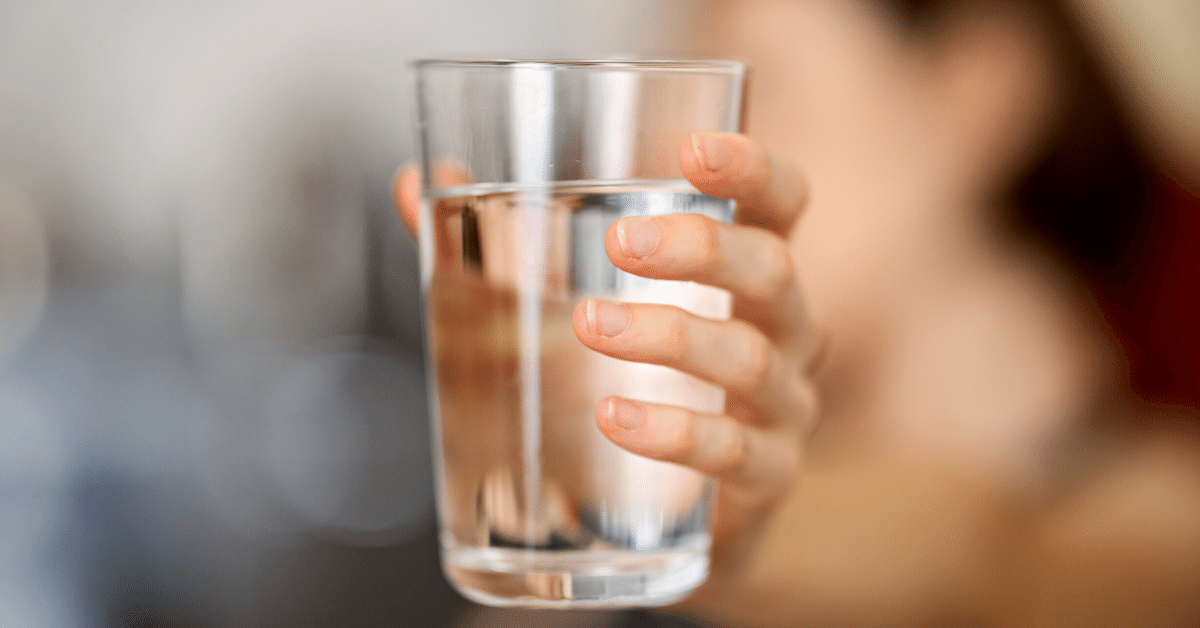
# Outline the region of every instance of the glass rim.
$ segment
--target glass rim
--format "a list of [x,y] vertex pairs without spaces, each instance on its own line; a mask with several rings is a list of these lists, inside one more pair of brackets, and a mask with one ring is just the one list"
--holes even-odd
[[701,59],[694,60],[680,59],[624,59],[620,58],[602,59],[582,59],[456,58],[421,58],[410,62],[411,67],[417,70],[441,68],[525,69],[601,71],[611,70],[661,71],[671,73],[706,73],[735,75],[744,74],[746,67],[744,62],[733,60]]

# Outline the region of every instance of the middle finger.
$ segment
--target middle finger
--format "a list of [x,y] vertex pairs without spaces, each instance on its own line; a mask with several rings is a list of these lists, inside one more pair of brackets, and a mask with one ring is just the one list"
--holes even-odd
[[615,222],[606,233],[605,248],[609,257],[618,268],[636,275],[656,279],[692,281],[730,290],[738,304],[739,315],[762,327],[769,335],[778,336],[777,331],[797,329],[797,321],[804,328],[804,308],[791,257],[784,239],[762,228],[722,223],[700,214],[682,213],[648,217],[628,217]]
[[651,304],[627,304],[592,298],[581,303],[574,311],[573,323],[576,334],[585,346],[615,358],[671,367],[724,387],[727,391],[761,411],[754,415],[770,417],[804,417],[808,415],[807,398],[796,375],[800,370],[756,328],[740,320],[720,321],[697,316],[674,306]]

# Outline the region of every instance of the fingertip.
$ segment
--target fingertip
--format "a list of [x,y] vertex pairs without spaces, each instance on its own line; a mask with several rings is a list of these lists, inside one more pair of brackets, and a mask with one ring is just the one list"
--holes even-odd
[[595,308],[592,303],[595,299],[585,299],[575,306],[572,316],[572,325],[577,338],[586,345],[590,346],[594,334],[589,316],[589,308]]
[[607,397],[599,402],[595,407],[595,421],[602,434],[619,446],[624,445],[622,437],[624,431],[618,428],[615,420],[616,412],[615,397]]
[[703,167],[699,160],[695,147],[695,143],[697,134],[691,135],[682,142],[679,149],[679,161],[682,171],[690,180],[694,173],[703,172]]
[[695,133],[686,138],[680,146],[679,157],[681,170],[686,178],[701,191],[717,196],[724,196],[726,187],[740,171],[745,160],[742,136],[728,133]]
[[704,170],[715,173],[720,172],[729,167],[735,155],[736,147],[731,138],[723,135],[715,135],[693,134],[691,140],[694,154],[698,163]]
[[611,428],[605,432],[613,432],[615,429],[617,433],[637,430],[645,425],[647,420],[647,411],[642,405],[616,396],[610,396],[601,401],[596,408],[597,421],[601,426]]
[[614,222],[618,248],[625,257],[635,260],[642,260],[651,256],[657,249],[661,240],[661,230],[656,223],[656,219],[652,217],[627,217]]
[[684,141],[680,148],[680,165],[682,173],[698,191],[715,197],[736,200],[739,204],[740,221],[755,224],[786,235],[807,201],[807,180],[795,165],[772,152],[763,144],[744,135],[731,133],[696,133]]
[[615,423],[616,410],[615,397],[607,397],[599,402],[595,408],[596,420],[601,427],[609,426]]

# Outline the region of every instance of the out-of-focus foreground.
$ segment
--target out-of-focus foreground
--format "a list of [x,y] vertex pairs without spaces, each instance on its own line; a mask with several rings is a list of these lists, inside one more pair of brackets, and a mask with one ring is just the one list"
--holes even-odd
[[106,626],[416,626],[449,624],[466,604],[449,591],[437,570],[416,255],[395,214],[388,186],[395,167],[412,157],[409,61],[416,55],[518,52],[571,54],[664,51],[683,47],[669,35],[695,13],[687,2],[417,1],[96,2],[12,1],[0,6],[0,624],[8,628]]

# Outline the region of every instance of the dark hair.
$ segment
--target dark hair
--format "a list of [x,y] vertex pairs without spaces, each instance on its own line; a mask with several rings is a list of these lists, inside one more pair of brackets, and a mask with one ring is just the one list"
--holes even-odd
[[967,4],[1001,3],[1029,10],[1052,35],[1060,71],[1057,75],[1062,105],[1057,124],[1038,152],[1005,188],[1008,211],[1000,225],[1008,233],[1040,241],[1080,277],[1102,310],[1114,337],[1124,348],[1133,390],[1144,399],[1200,408],[1200,379],[1189,372],[1200,351],[1200,344],[1180,345],[1199,305],[1181,309],[1175,307],[1179,297],[1163,293],[1163,277],[1175,271],[1163,265],[1177,236],[1169,231],[1185,224],[1168,202],[1177,189],[1180,207],[1184,206],[1182,188],[1174,187],[1140,150],[1135,127],[1122,106],[1118,91],[1064,0],[880,0],[891,9],[907,35],[921,39],[936,37],[941,20]]
[[[1122,110],[1117,93],[1072,15],[1060,2],[1049,0],[1022,0],[1020,6],[1031,10],[1052,34],[1062,69],[1059,77],[1064,109],[1048,142],[1007,187],[1008,206],[1012,208],[1006,226],[1047,243],[1070,265],[1076,269],[1103,305],[1129,308],[1143,274],[1146,247],[1161,221],[1153,198],[1155,170],[1138,149],[1133,127]],[[972,2],[980,4],[988,0],[884,0],[909,34],[928,36],[950,9]]]

